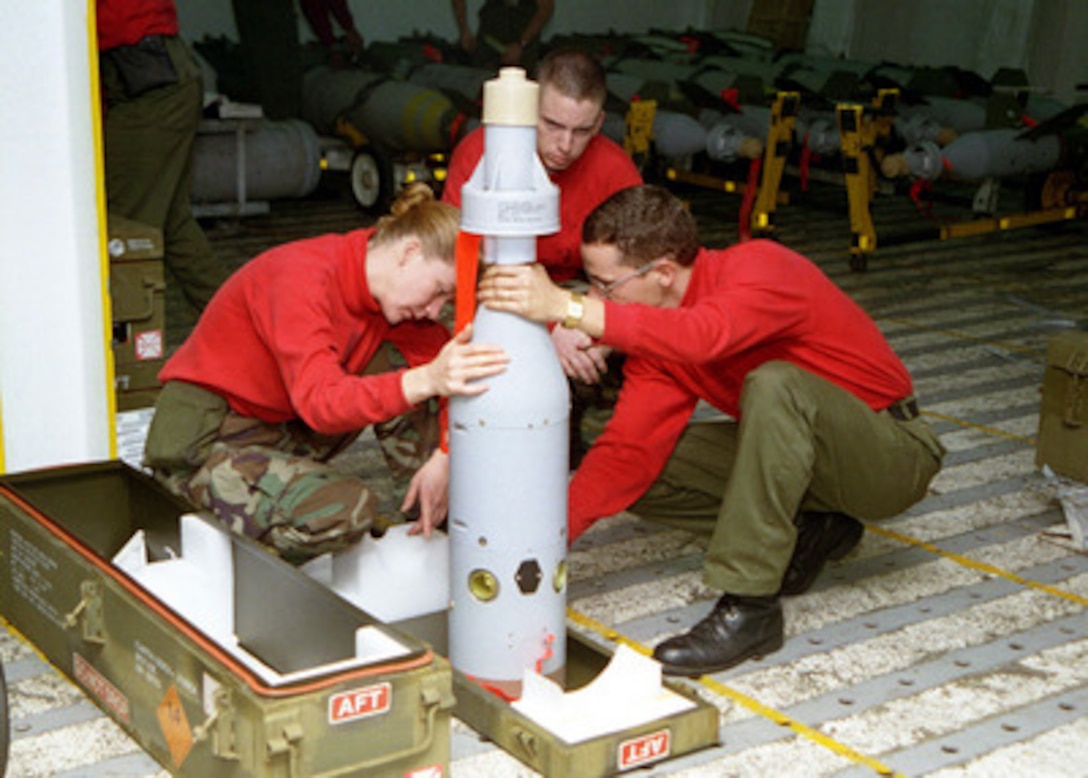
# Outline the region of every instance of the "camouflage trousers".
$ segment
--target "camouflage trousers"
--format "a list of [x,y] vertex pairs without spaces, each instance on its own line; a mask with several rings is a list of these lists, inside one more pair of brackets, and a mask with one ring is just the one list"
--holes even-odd
[[[160,394],[145,450],[145,462],[164,486],[200,509],[208,510],[233,531],[265,543],[291,564],[299,564],[327,552],[342,549],[358,541],[366,532],[403,521],[403,517],[382,514],[374,486],[358,476],[338,470],[329,461],[356,440],[361,431],[340,435],[320,435],[299,421],[267,423],[229,411],[221,397],[189,384],[169,381]],[[439,432],[437,402],[428,402],[410,413],[372,427],[393,480],[395,505],[399,506],[411,478],[437,446]],[[389,354],[381,354],[365,371],[374,373],[375,361],[390,370]]]

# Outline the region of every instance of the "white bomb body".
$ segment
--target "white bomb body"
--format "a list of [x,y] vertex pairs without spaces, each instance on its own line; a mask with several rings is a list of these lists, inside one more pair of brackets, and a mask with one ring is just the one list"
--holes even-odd
[[[474,320],[473,340],[501,345],[511,357],[506,372],[488,380],[488,391],[478,396],[450,399],[450,576],[449,657],[455,669],[517,697],[526,668],[556,677],[565,669],[567,508],[569,388],[546,327],[514,315],[480,308]],[[558,190],[549,180],[536,154],[537,85],[525,80],[522,70],[508,67],[484,87],[484,156],[462,191],[462,229],[483,236],[485,261],[495,264],[522,264],[536,261],[536,237],[558,230]]]

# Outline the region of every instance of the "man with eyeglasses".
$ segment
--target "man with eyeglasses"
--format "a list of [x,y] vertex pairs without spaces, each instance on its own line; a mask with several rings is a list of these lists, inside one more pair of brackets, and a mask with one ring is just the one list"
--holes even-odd
[[[615,191],[642,183],[641,175],[628,155],[616,143],[599,133],[603,123],[607,87],[603,66],[589,53],[575,49],[557,49],[542,58],[535,77],[539,84],[539,113],[537,129],[537,153],[549,176],[560,191],[560,230],[537,239],[537,258],[554,281],[575,287],[584,286],[580,248],[582,224],[589,213]],[[617,391],[620,357],[579,331],[555,327],[551,333],[559,360],[572,385],[572,461],[580,458],[580,417],[586,406],[608,404],[607,396]],[[475,170],[483,154],[484,129],[478,127],[458,144],[452,155],[441,200],[460,208],[462,187]]]
[[645,275],[660,266],[662,260],[654,260],[634,270],[624,273],[614,280],[609,282],[604,282],[592,277],[589,278],[590,287],[603,299],[611,299],[613,294],[624,285],[629,282]]
[[[660,643],[653,652],[667,673],[691,676],[716,672],[781,648],[785,636],[780,596],[801,594],[813,584],[828,559],[841,559],[858,544],[865,528],[856,517],[875,521],[897,515],[924,497],[946,451],[919,413],[908,372],[869,316],[807,259],[776,242],[759,239],[718,251],[699,247],[694,219],[677,198],[661,187],[642,186],[618,192],[587,217],[583,230],[583,257],[592,288],[587,298],[555,286],[537,266],[493,266],[482,277],[478,299],[489,307],[578,330],[627,354],[624,384],[614,414],[572,478],[569,494],[571,542],[597,520],[628,508],[645,518],[710,536],[703,569],[705,583],[723,593],[709,614],[689,631]],[[728,415],[724,420],[689,422],[699,399]]]

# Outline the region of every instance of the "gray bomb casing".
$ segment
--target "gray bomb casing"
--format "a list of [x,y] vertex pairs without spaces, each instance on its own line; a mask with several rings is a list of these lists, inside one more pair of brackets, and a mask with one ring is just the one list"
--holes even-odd
[[[511,314],[479,308],[473,323],[473,340],[501,345],[511,357],[506,372],[488,380],[489,391],[477,396],[451,398],[449,410],[451,468],[449,526],[451,545],[451,608],[449,616],[449,660],[460,672],[517,697],[526,668],[560,680],[565,666],[568,441],[569,388],[546,327]],[[522,264],[536,261],[536,237],[558,230],[558,189],[551,183],[536,154],[538,87],[518,68],[506,68],[484,86],[484,155],[462,192],[462,229],[483,236],[485,261],[495,264]]]

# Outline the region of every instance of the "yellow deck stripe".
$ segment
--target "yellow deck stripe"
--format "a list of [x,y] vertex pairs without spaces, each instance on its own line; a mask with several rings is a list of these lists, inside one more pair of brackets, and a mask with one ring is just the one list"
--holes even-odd
[[[890,767],[861,753],[809,726],[775,709],[761,703],[757,700],[706,675],[697,679],[700,685],[770,720],[777,725],[785,727],[823,747],[853,762],[871,768],[881,776],[901,776]],[[609,641],[624,644],[644,655],[651,655],[652,651],[644,645],[568,606],[567,615],[569,620],[582,627],[593,631]]]
[[977,561],[965,556],[944,550],[933,544],[866,521],[866,529],[889,538],[918,547],[972,569],[998,576],[1022,585],[1042,591],[1088,607],[1088,598],[1076,594],[1050,585],[1031,580],[1017,574],[984,562]]
[[927,410],[922,410],[922,415],[930,418],[939,420],[959,426],[966,429],[972,429],[984,432],[993,435],[1018,441],[1034,447],[1036,443],[1035,439],[1026,437],[1012,433],[996,428],[983,425],[979,425],[956,417]]

